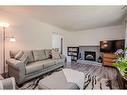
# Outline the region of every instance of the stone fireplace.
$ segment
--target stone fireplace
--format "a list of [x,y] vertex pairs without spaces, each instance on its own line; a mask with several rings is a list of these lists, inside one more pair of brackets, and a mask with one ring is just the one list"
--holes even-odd
[[100,51],[100,46],[79,46],[79,59],[82,60],[93,61],[97,61],[100,55],[101,57],[102,55]]
[[84,59],[87,60],[92,61],[96,61],[96,52],[90,51],[84,51]]

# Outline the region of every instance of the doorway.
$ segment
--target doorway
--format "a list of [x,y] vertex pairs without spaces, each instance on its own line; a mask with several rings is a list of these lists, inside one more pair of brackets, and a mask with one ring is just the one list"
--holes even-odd
[[60,34],[56,33],[52,33],[52,48],[58,48],[60,53],[63,54],[63,36]]

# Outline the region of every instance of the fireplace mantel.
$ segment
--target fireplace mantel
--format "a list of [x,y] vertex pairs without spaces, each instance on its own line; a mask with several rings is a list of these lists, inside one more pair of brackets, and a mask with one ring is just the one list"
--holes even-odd
[[99,45],[79,45],[79,47],[99,47]]

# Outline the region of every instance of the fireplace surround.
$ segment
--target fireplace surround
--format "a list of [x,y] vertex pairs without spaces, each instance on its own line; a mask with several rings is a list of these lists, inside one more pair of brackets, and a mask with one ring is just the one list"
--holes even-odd
[[[95,46],[79,46],[79,58],[80,60],[86,60],[86,61],[98,61],[98,59],[99,57],[102,56],[102,53],[100,52],[100,46],[97,46],[95,45]],[[87,56],[85,57],[85,56]],[[87,57],[87,58],[86,57]]]

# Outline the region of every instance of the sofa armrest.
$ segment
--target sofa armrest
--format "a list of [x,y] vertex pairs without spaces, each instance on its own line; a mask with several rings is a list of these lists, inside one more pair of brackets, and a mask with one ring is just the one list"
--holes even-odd
[[60,54],[60,58],[65,60],[66,63],[66,56],[62,54]]
[[15,77],[16,81],[16,82],[21,83],[22,81],[25,77],[25,70],[26,72],[25,68],[25,64],[18,60],[11,58],[12,59],[7,59],[6,62],[8,65],[8,70],[9,76],[14,77]]
[[21,62],[21,61],[14,59],[10,58],[12,59],[7,59],[6,63],[13,68],[17,70],[21,71],[25,69],[25,67],[24,63]]
[[65,64],[64,62],[64,67],[68,66],[67,65],[67,59],[65,55],[61,54],[60,53],[60,58],[64,60]]

